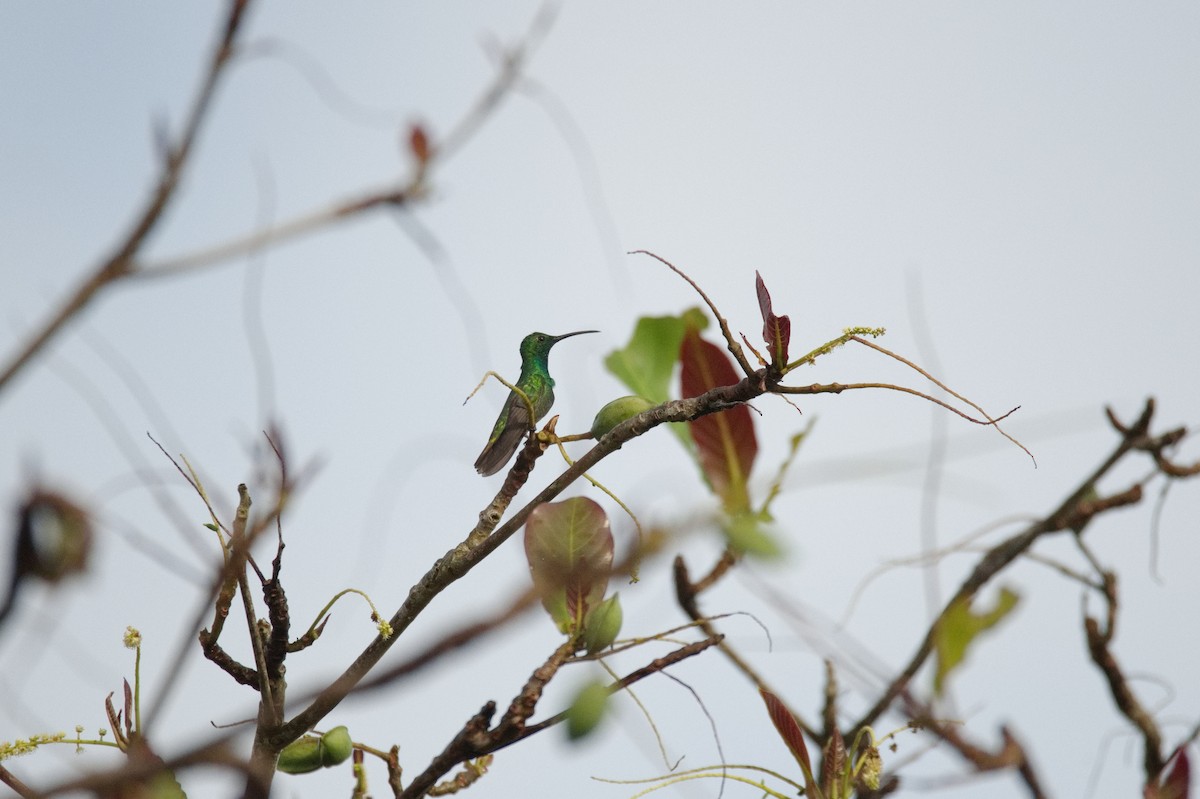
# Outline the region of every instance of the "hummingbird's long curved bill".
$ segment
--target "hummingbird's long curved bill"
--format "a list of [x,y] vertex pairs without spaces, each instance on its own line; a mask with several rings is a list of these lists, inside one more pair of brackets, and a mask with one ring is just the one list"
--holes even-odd
[[552,337],[551,338],[554,343],[570,337],[583,334],[598,333],[598,330],[583,330],[581,331],[577,331]]

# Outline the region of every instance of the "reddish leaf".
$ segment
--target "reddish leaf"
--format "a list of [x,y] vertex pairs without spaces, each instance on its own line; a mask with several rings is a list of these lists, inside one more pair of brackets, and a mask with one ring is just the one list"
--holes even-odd
[[[704,416],[689,423],[689,429],[696,445],[699,464],[715,493],[722,498],[726,510],[735,513],[750,509],[746,485],[757,451],[757,442],[750,410],[743,404],[721,412]],[[681,393],[684,398],[697,396],[715,387],[735,384],[739,379],[729,355],[713,344],[702,339],[696,329],[689,329],[684,336],[680,352],[681,368]]]
[[123,679],[125,724],[127,736],[132,737],[133,731],[133,720],[134,715],[132,691],[128,681]]
[[816,796],[811,763],[801,728],[785,705],[771,692],[760,689],[760,693],[765,703],[771,720],[780,736],[799,764],[805,779],[805,796]]
[[1171,768],[1161,780],[1157,779],[1146,786],[1144,790],[1144,799],[1188,799],[1190,790],[1190,765],[1185,747],[1180,746],[1168,761]]
[[839,783],[846,766],[846,758],[847,754],[843,737],[838,729],[834,728],[832,735],[830,736],[823,753],[822,776],[822,790],[827,797],[835,794],[835,788]]
[[579,629],[588,611],[601,603],[607,588],[613,556],[613,540],[608,519],[603,509],[590,498],[577,497],[556,503],[544,503],[533,510],[526,525],[525,546],[527,559],[535,585],[549,614],[564,633],[572,633]]
[[119,748],[124,751],[128,741],[121,722],[121,713],[115,709],[112,702],[113,692],[110,692],[106,698],[105,703],[105,709],[110,728],[113,732],[114,738]]
[[428,136],[423,126],[418,123],[414,123],[410,128],[409,141],[409,148],[414,157],[419,164],[423,165],[427,163],[431,154]]
[[763,331],[763,337],[770,351],[772,365],[781,368],[787,364],[788,347],[790,342],[790,318],[786,316],[776,316],[773,311],[771,299],[760,274],[756,271],[756,290],[761,314],[764,322]]

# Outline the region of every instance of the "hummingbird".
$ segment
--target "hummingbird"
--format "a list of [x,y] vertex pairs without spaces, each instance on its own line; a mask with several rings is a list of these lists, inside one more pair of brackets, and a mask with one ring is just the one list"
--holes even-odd
[[[487,443],[474,465],[478,473],[485,476],[494,474],[506,465],[533,424],[548,413],[554,402],[553,388],[555,383],[548,370],[549,351],[556,343],[571,336],[600,332],[595,330],[584,330],[556,336],[540,332],[528,334],[520,344],[522,367],[516,386],[528,397],[529,405],[516,391],[511,391],[497,419]],[[530,420],[529,403],[533,406],[534,418]]]

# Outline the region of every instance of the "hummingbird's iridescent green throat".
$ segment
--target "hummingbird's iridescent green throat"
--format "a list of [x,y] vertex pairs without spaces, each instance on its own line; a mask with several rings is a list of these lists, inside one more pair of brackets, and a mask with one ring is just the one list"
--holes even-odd
[[[531,333],[522,340],[520,350],[522,362],[521,373],[516,385],[528,398],[528,404],[519,394],[511,391],[499,415],[486,445],[475,463],[475,469],[483,476],[493,475],[507,464],[531,427],[548,413],[554,402],[553,390],[555,383],[548,371],[549,350],[558,342],[575,335],[599,332],[594,330],[584,330],[556,336],[538,332]],[[534,418],[530,420],[529,403],[533,406]]]

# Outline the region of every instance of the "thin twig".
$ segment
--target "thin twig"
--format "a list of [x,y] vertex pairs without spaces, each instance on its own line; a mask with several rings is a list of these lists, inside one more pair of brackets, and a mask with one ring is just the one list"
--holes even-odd
[[686,281],[708,306],[718,323],[727,344],[727,348],[747,376],[755,374],[756,370],[751,366],[744,353],[730,329],[724,316],[720,313],[715,304],[693,279],[684,272],[662,257],[652,252],[645,250],[635,250],[628,253],[646,255],[655,259],[669,268]]
[[[409,180],[360,192],[355,196],[300,215],[271,227],[254,231],[190,253],[143,265],[133,274],[140,278],[153,278],[192,272],[270,246],[274,246],[377,209],[402,208],[425,194],[426,174],[418,174]],[[438,142],[432,145],[425,164],[425,173],[437,161],[446,161],[465,145],[508,95],[519,78],[520,70],[553,21],[553,8],[543,8],[537,15],[521,42],[501,58],[499,68],[488,85],[457,124]]]
[[[711,637],[719,636],[712,619],[704,615],[699,608],[698,598],[700,593],[715,584],[714,575],[723,574],[733,562],[727,549],[708,575],[700,581],[695,583],[691,582],[686,564],[681,555],[676,557],[673,564],[673,572],[677,602],[681,608],[705,634]],[[758,671],[729,644],[722,640],[718,648],[758,689],[775,693]],[[812,737],[819,740],[818,732],[798,714],[792,712],[803,730]]]
[[[1072,528],[1072,523],[1079,523],[1081,506],[1089,500],[1098,481],[1128,454],[1142,446],[1149,437],[1148,432],[1154,406],[1152,401],[1147,401],[1145,408],[1135,423],[1125,429],[1120,441],[1109,456],[1051,513],[1029,525],[1026,529],[993,547],[980,560],[939,615],[939,619],[956,603],[969,599],[1001,571],[1024,553],[1043,535]],[[938,624],[936,619],[905,668],[900,671],[872,706],[852,729],[857,733],[860,728],[872,725],[908,685],[918,670],[931,653]]]
[[[1002,415],[993,419],[989,416],[984,419],[978,419],[933,396],[912,388],[895,384],[874,382],[864,382],[862,383],[849,383],[813,384],[805,386],[776,386],[771,389],[774,393],[803,395],[829,393],[838,394],[850,390],[873,389],[886,389],[912,395],[936,404],[972,423],[984,426],[994,426],[1020,408],[1016,406]],[[1022,445],[1014,440],[1017,445],[1028,454],[1028,450]]]
[[1107,617],[1103,628],[1098,620],[1090,616],[1084,617],[1084,627],[1090,658],[1105,678],[1112,698],[1118,709],[1140,733],[1144,745],[1143,764],[1145,782],[1150,783],[1158,776],[1164,765],[1162,732],[1152,715],[1146,711],[1134,693],[1123,670],[1112,653],[1110,644],[1114,636],[1118,605],[1115,573],[1103,572]]
[[[607,687],[609,694],[613,694],[639,681],[662,671],[672,665],[699,654],[712,646],[720,644],[724,639],[724,635],[718,634],[681,647],[654,660],[617,681]],[[509,745],[565,720],[566,716],[565,711],[538,723],[528,726],[513,740],[504,745]]]
[[988,423],[995,427],[998,431],[1028,454],[1036,466],[1036,459],[1027,448],[1006,432],[999,427],[997,423],[1018,409],[1014,408],[999,418],[993,419],[983,408],[966,397],[951,389],[920,366],[905,358],[860,336],[853,336],[851,340],[873,349],[897,360],[917,372],[943,390],[974,409],[987,419]]
[[355,197],[303,214],[273,226],[257,230],[187,254],[141,265],[131,276],[140,279],[152,279],[190,273],[268,247],[280,244],[381,207],[402,207],[411,200],[412,186],[397,187],[393,185],[364,192]]
[[62,329],[65,323],[87,306],[102,289],[136,272],[135,258],[151,231],[157,226],[174,197],[198,134],[210,109],[213,97],[234,51],[234,43],[249,6],[249,0],[232,0],[208,68],[177,140],[166,152],[158,179],[149,199],[131,229],[117,249],[80,283],[70,295],[33,336],[29,338],[0,374],[0,391]]

